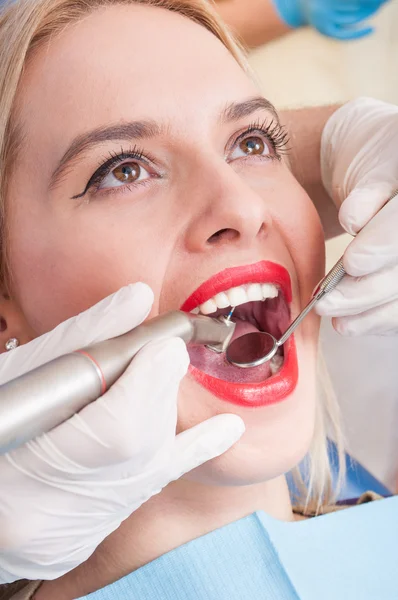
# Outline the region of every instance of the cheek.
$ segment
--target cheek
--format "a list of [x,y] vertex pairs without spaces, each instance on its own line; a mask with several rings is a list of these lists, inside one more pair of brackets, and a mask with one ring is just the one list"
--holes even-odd
[[257,175],[247,180],[249,184],[264,200],[271,222],[271,234],[276,236],[288,253],[297,276],[301,303],[307,302],[316,285],[324,275],[325,261],[325,243],[323,229],[316,208],[308,195],[292,174],[285,163],[279,163],[273,166],[273,176],[271,183],[262,177]]
[[[287,248],[294,267],[298,285],[299,305],[296,310],[302,310],[309,301],[315,288],[325,274],[325,243],[324,232],[317,211],[309,197],[289,172],[287,176],[288,180],[292,179],[281,198],[289,198],[289,202],[281,202],[273,219]],[[312,345],[317,344],[319,332],[320,320],[313,310],[302,322],[295,333],[296,340]]]
[[301,296],[306,295],[304,299],[308,300],[317,284],[324,275],[325,261],[325,243],[323,229],[315,206],[301,186],[294,179],[294,185],[289,195],[291,201],[283,203],[274,219],[279,226],[281,234],[292,258],[299,281]]
[[[166,269],[168,252],[166,244],[162,245],[165,251],[160,255],[144,237],[140,228],[134,228],[125,220],[119,217],[112,219],[108,214],[98,215],[87,209],[84,214],[63,215],[45,214],[38,215],[16,214],[10,221],[10,241],[9,245],[10,265],[13,276],[13,290],[30,325],[38,335],[53,328],[62,321],[81,312],[128,283],[143,281],[149,284],[158,297]],[[25,231],[33,231],[31,236],[20,235]]]

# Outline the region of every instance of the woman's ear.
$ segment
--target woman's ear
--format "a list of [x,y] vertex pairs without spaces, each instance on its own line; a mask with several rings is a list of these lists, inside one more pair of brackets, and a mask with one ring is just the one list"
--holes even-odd
[[10,298],[8,294],[0,292],[0,353],[7,351],[7,342],[14,339],[18,341],[18,345],[24,344],[30,341],[35,337],[24,316],[21,310],[16,302]]

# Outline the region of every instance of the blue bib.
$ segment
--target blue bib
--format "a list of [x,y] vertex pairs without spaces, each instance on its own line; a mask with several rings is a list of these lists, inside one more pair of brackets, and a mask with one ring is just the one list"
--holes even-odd
[[290,523],[278,521],[262,512],[258,512],[177,548],[109,586],[79,600],[394,600],[398,600],[398,497],[393,497],[302,521]]

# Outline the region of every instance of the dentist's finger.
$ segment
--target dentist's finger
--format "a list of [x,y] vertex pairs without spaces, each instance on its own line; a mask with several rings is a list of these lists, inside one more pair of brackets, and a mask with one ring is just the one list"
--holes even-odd
[[12,351],[2,356],[0,362],[0,385],[59,356],[97,342],[121,335],[132,329],[142,322],[149,313],[153,302],[153,293],[150,287],[142,282],[125,286],[112,295],[104,299],[86,311],[58,325],[55,329]]
[[68,463],[77,463],[81,469],[105,467],[127,461],[133,461],[135,470],[140,471],[160,452],[168,452],[174,440],[177,418],[177,405],[178,387],[188,368],[189,358],[184,342],[179,337],[148,344],[136,355],[126,371],[104,396],[82,409],[79,413],[55,429],[47,435],[59,449],[58,456],[62,454],[67,458]]
[[221,455],[234,445],[241,437],[245,430],[245,425],[242,419],[238,415],[230,414],[221,414],[213,417],[177,435],[175,442],[174,449],[170,459],[170,467],[167,472],[170,481],[176,480],[186,473],[211,459]]
[[356,315],[349,317],[341,317],[333,319],[333,325],[336,331],[342,335],[349,336],[376,335],[396,335],[398,332],[398,300],[392,302],[365,312],[360,315]]
[[398,264],[398,239],[397,235],[398,213],[398,197],[395,197],[386,204],[367,224],[358,234],[356,238],[352,241],[345,251],[343,262],[345,270],[349,275],[356,276],[361,276],[370,274],[392,265]]
[[[339,220],[341,225],[349,234],[354,235],[358,234],[384,206],[392,195],[398,182],[394,180],[392,183],[391,177],[387,177],[383,183],[381,177],[373,183],[367,182],[365,187],[356,187],[347,197],[342,204],[339,213]],[[396,199],[392,199],[391,202]]]
[[364,277],[357,278],[346,275],[338,285],[336,289],[329,293],[320,300],[316,306],[316,311],[320,316],[338,317],[356,315],[398,299],[398,264],[394,266]]

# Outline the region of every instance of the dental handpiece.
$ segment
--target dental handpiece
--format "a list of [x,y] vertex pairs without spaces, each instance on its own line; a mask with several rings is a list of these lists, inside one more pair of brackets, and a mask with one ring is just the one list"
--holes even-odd
[[149,342],[175,337],[180,337],[186,344],[209,345],[221,352],[225,351],[232,337],[235,327],[232,321],[222,318],[218,319],[177,311],[173,311],[150,320],[122,335],[87,347],[59,357],[0,386],[0,455],[14,449],[59,425],[106,392],[109,388],[123,373],[139,350]]

